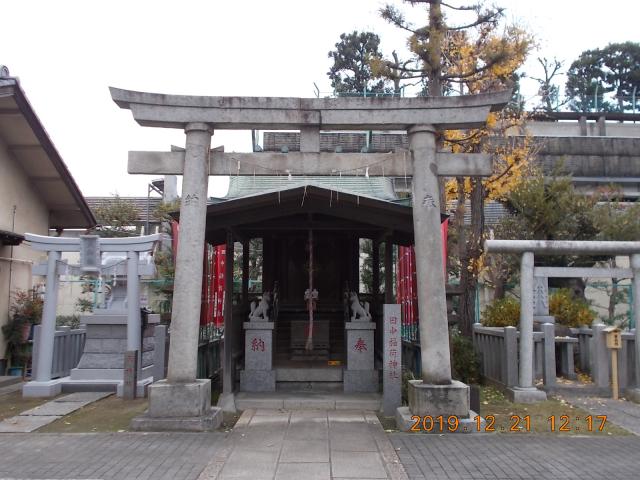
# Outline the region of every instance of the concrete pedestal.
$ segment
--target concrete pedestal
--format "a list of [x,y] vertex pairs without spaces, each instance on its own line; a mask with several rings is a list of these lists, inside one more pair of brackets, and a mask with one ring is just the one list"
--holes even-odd
[[536,403],[547,399],[546,393],[533,387],[524,388],[520,387],[513,387],[508,389],[507,390],[507,397],[511,402],[518,403]]
[[248,392],[270,392],[275,391],[276,381],[276,377],[275,372],[272,368],[273,346],[272,336],[274,325],[272,322],[256,321],[254,320],[243,324],[245,331],[245,369],[240,372],[240,390]]
[[378,370],[345,370],[343,373],[343,388],[345,393],[374,393],[379,391],[379,374]]
[[444,416],[443,427],[441,431],[439,422],[435,416],[431,415],[434,420],[433,429],[429,423],[426,430],[421,420],[417,423],[414,415],[407,406],[397,407],[396,414],[396,424],[399,430],[406,432],[415,432],[435,434],[452,433],[485,433],[486,423],[485,419],[481,417],[479,425],[477,418],[478,414],[472,410],[469,411],[469,415],[465,418],[457,417],[458,422],[457,427],[450,427],[447,422],[448,416]]
[[426,384],[421,380],[409,380],[408,393],[409,409],[413,415],[424,416],[429,415],[433,417],[441,415],[446,416],[454,415],[460,418],[465,418],[469,417],[470,407],[470,399],[469,386],[459,381],[452,380],[450,384],[442,385]]
[[[124,357],[127,350],[127,313],[101,313],[82,317],[82,323],[86,324],[86,338],[82,356],[77,367],[71,370],[70,378],[66,379],[65,384],[74,385],[86,385],[111,383],[116,391],[118,396],[122,396],[122,388],[124,377]],[[146,328],[142,335],[142,352],[137,385],[137,396],[144,396],[147,387],[152,381],[153,372],[154,340],[152,324],[158,323],[160,315],[149,315],[150,326]]]
[[629,388],[631,389],[627,389],[625,395],[627,399],[635,403],[636,403],[640,404],[640,388]]
[[343,374],[343,388],[345,393],[372,392],[377,392],[379,388],[379,378],[378,371],[374,369],[374,331],[376,326],[374,322],[356,321],[345,323],[347,352],[347,367]]
[[218,427],[222,421],[222,409],[211,406],[211,383],[209,379],[199,379],[192,382],[180,383],[170,383],[164,380],[155,383],[149,387],[149,409],[144,415],[134,418],[131,423],[131,428],[135,430],[154,431],[203,431],[212,430]]
[[42,381],[31,381],[23,385],[22,390],[22,397],[53,397],[61,393],[62,386],[61,379],[52,379],[54,380]]

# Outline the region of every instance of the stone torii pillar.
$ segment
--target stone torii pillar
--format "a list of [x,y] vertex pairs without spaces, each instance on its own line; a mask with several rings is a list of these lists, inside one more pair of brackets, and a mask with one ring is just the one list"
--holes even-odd
[[145,418],[138,418],[137,429],[146,430],[162,429],[171,430],[207,430],[218,427],[222,420],[222,410],[211,406],[211,379],[197,379],[197,362],[199,318],[200,314],[207,199],[209,155],[213,130],[207,123],[193,122],[185,125],[186,143],[180,212],[180,225],[175,276],[167,379],[155,383],[149,387],[149,409]]
[[437,175],[435,128],[431,125],[416,125],[409,130],[409,142],[412,155],[414,176],[412,184],[414,239],[416,255],[416,270],[419,306],[428,306],[428,315],[423,308],[420,320],[420,339],[422,350],[421,366],[424,384],[447,385],[451,383],[451,373],[443,259],[441,255],[430,255],[424,254],[432,249],[442,253],[442,248],[439,185]]

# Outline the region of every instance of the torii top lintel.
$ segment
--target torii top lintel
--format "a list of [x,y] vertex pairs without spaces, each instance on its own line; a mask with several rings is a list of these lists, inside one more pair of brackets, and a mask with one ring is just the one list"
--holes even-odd
[[463,96],[398,98],[374,97],[306,98],[266,97],[228,97],[171,95],[131,91],[110,87],[111,96],[115,103],[122,108],[131,110],[135,120],[142,126],[173,128],[184,128],[187,123],[208,123],[215,129],[288,129],[295,130],[306,127],[328,130],[406,130],[413,125],[430,124],[441,130],[479,127],[485,124],[489,112],[501,110],[511,98],[511,90],[483,94]]

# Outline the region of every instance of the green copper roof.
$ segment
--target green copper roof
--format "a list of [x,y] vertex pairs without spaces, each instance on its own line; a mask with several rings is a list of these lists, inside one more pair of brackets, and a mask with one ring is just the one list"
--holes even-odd
[[314,185],[322,188],[333,189],[358,195],[366,196],[388,201],[396,201],[397,197],[394,191],[392,179],[384,177],[323,176],[294,176],[290,178],[286,175],[280,176],[234,176],[230,177],[229,189],[225,199],[241,198],[270,191],[285,190],[306,185]]

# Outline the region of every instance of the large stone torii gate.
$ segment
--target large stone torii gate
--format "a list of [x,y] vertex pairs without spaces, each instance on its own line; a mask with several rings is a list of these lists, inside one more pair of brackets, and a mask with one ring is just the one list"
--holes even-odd
[[[135,120],[142,126],[184,129],[186,136],[186,149],[179,152],[129,152],[129,174],[183,174],[180,214],[181,224],[178,246],[168,372],[167,379],[151,386],[148,422],[156,428],[208,429],[220,422],[218,412],[210,408],[210,380],[196,379],[197,349],[208,175],[272,175],[277,174],[328,175],[413,176],[413,215],[419,304],[423,313],[420,324],[422,359],[422,380],[410,384],[410,411],[415,415],[469,415],[469,387],[452,379],[451,375],[441,239],[438,176],[489,176],[492,170],[492,161],[489,155],[444,153],[436,150],[436,133],[441,130],[482,127],[486,122],[489,112],[502,109],[512,96],[510,91],[470,96],[401,98],[328,98],[316,99],[261,97],[215,97],[154,94],[110,88],[112,98],[119,107],[131,110]],[[211,138],[215,129],[300,130],[300,152],[280,153],[228,153],[211,150]],[[320,153],[320,130],[399,130],[408,132],[410,151],[384,154],[364,153]],[[225,367],[232,353],[225,348]]]

